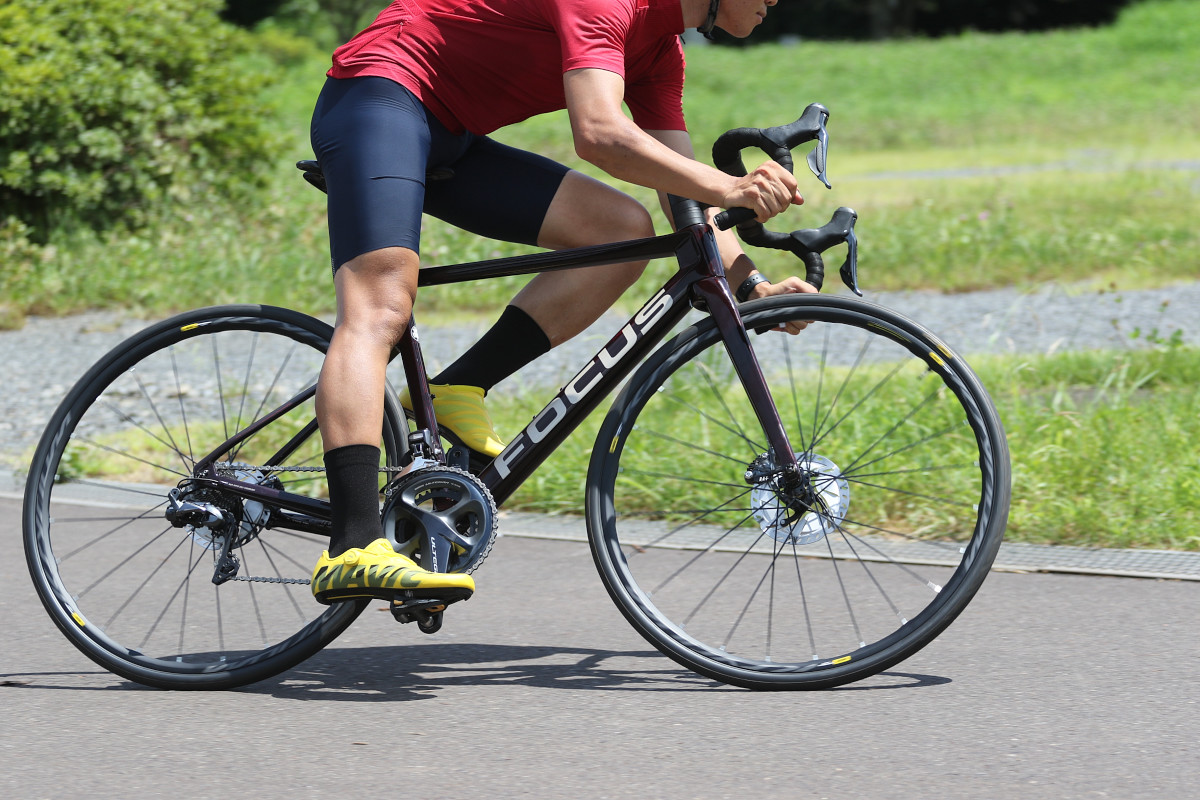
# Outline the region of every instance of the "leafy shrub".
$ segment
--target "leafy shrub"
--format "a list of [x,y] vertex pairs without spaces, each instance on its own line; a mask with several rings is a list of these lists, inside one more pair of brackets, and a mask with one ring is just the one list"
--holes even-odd
[[304,64],[315,57],[319,66],[324,67],[329,58],[329,49],[320,46],[314,39],[291,31],[285,27],[277,24],[271,19],[257,26],[254,32],[255,47],[259,55],[268,59],[275,64],[289,70]]
[[81,224],[94,229],[143,223],[150,209],[166,201],[196,201],[205,192],[231,192],[253,175],[271,147],[259,117],[257,90],[261,75],[243,74],[237,60],[252,50],[250,35],[218,19],[222,0],[88,0],[10,0],[0,6],[0,221],[14,217],[29,226],[33,240],[45,242],[53,230]]

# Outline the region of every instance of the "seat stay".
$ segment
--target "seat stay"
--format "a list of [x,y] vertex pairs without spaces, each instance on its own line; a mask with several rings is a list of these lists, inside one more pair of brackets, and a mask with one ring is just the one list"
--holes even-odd
[[[196,462],[193,471],[196,475],[212,472],[216,462],[224,456],[234,453],[240,445],[276,420],[290,412],[313,397],[317,391],[315,382],[303,389],[290,399],[237,432],[216,448]],[[271,463],[278,464],[285,460],[310,436],[316,431],[316,422],[313,420],[281,446],[272,458]]]

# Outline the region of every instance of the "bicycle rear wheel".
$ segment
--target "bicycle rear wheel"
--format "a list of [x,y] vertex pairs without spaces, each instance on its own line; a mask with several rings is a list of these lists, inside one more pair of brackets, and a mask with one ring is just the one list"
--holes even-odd
[[[230,306],[189,312],[139,332],[105,356],[71,390],[48,425],[30,467],[24,505],[24,538],[28,565],[38,593],[54,621],[76,647],[107,670],[142,684],[171,689],[223,689],[261,680],[295,665],[333,640],[359,615],[365,600],[322,606],[314,602],[307,582],[328,537],[284,528],[272,508],[210,488],[192,488],[186,498],[218,509],[225,522],[175,527],[165,517],[168,493],[192,477],[196,461],[315,382],[333,330],[327,324],[295,312],[263,306]],[[224,465],[236,478],[314,497],[327,496],[323,471],[264,471],[233,464],[267,465],[277,449],[315,419],[312,399],[269,423],[227,456]],[[395,402],[388,404],[381,448],[392,465],[404,452],[403,419]],[[321,466],[321,440],[314,427],[285,464],[292,467]],[[226,535],[238,542],[231,551],[241,564],[233,579],[214,586],[214,571]]]
[[748,330],[765,330],[798,319],[816,323],[796,337],[776,332],[751,336],[805,480],[787,485],[710,319],[686,329],[650,357],[616,400],[598,435],[588,474],[587,519],[593,554],[606,588],[633,626],[663,653],[699,674],[753,689],[818,689],[860,680],[907,658],[934,639],[965,607],[986,577],[1007,523],[1011,470],[1003,428],[988,395],[964,361],[919,324],[862,301],[817,295],[791,295],[749,303],[741,308]]

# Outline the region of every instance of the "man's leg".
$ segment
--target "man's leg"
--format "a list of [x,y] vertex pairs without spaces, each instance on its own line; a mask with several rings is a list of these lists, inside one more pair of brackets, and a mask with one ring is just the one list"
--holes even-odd
[[323,437],[334,521],[329,554],[336,557],[349,548],[362,548],[382,536],[378,507],[378,470],[386,368],[391,349],[403,334],[411,314],[416,288],[418,257],[410,248],[392,247],[366,253],[342,265],[335,277],[337,312],[334,335],[319,378],[316,399],[317,420]]
[[[435,398],[435,410],[442,425],[485,459],[496,456],[504,447],[483,404],[483,395],[496,384],[557,345],[585,330],[642,274],[646,261],[539,274],[515,297],[492,328],[462,356],[430,381]],[[630,196],[573,170],[562,177],[538,233],[538,245],[550,249],[564,249],[653,236],[654,232],[649,213]],[[402,393],[401,402],[407,404],[407,395]]]
[[318,601],[327,603],[352,597],[391,596],[401,589],[448,601],[469,597],[475,586],[469,575],[431,574],[394,549],[385,537],[380,520],[379,472],[386,366],[392,350],[408,326],[417,284],[419,237],[430,136],[425,111],[413,95],[398,84],[382,78],[328,80],[315,106],[311,131],[313,147],[327,179],[331,255],[335,268],[337,315],[334,333],[318,382],[316,412],[324,446],[331,515],[330,543],[314,569],[310,589]]
[[475,585],[470,575],[430,573],[394,551],[385,538],[380,520],[378,478],[386,366],[392,349],[407,327],[416,290],[418,259],[413,250],[392,246],[358,256],[341,267],[335,276],[338,310],[334,335],[319,378],[316,402],[318,423],[323,436],[333,526],[328,550],[318,561],[312,577],[313,594],[321,603],[360,596],[384,596],[401,589],[450,601],[471,596]]
[[[633,198],[606,184],[577,172],[570,172],[564,179],[546,215],[539,237],[539,246],[558,250],[654,236],[655,231],[649,212]],[[513,300],[512,304],[525,311],[544,331],[552,346],[557,346],[581,332],[598,319],[641,275],[647,262],[641,261],[616,265],[543,273],[535,277]]]
[[[431,380],[438,384],[461,384],[487,390],[545,352],[580,333],[599,318],[641,274],[645,266],[643,262],[544,273],[536,276],[513,300],[494,327],[460,358]],[[654,236],[653,224],[648,212],[633,198],[599,181],[573,171],[565,175],[549,207],[538,235],[538,245],[550,249],[565,249]]]

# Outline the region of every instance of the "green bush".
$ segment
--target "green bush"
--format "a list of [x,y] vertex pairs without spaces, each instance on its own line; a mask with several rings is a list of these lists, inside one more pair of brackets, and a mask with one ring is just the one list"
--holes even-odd
[[54,230],[82,225],[97,230],[122,225],[137,227],[155,207],[170,201],[197,201],[205,192],[227,193],[252,179],[271,147],[260,119],[258,89],[263,76],[239,69],[238,59],[252,51],[250,35],[219,19],[222,0],[88,0],[10,0],[0,6],[0,223],[13,217],[30,227],[32,240],[46,242]]

